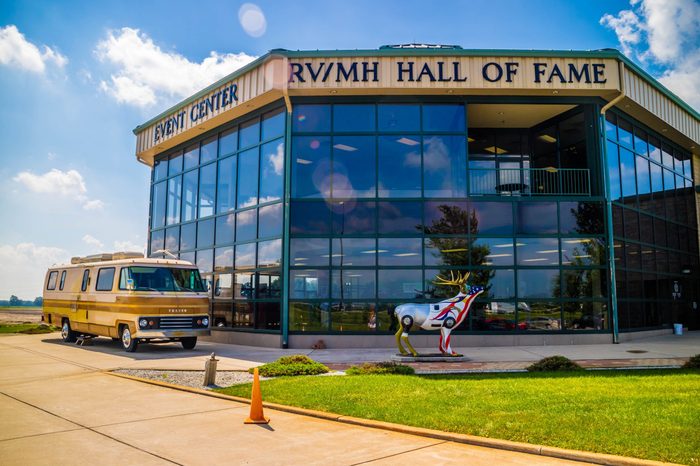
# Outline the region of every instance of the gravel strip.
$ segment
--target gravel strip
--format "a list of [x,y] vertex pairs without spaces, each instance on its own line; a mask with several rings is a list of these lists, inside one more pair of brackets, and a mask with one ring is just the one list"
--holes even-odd
[[[253,375],[243,371],[217,371],[216,380],[216,385],[210,386],[203,386],[204,376],[204,371],[168,370],[148,370],[120,369],[112,372],[178,385],[186,386],[194,388],[205,389],[221,388],[239,384],[252,383],[253,379]],[[261,376],[261,380],[266,379]]]

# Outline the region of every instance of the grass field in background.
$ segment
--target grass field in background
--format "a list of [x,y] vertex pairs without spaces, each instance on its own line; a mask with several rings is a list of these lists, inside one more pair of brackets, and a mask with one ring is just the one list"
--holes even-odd
[[39,306],[0,306],[0,312],[4,312],[21,311],[25,310],[30,311],[41,311],[43,307]]
[[33,334],[38,334],[51,333],[60,330],[59,328],[54,326],[31,323],[15,324],[6,323],[2,323],[0,326],[0,334],[14,333]]
[[[690,464],[700,464],[700,370],[650,370],[646,371],[589,371],[581,373],[526,373],[418,376],[377,375],[334,377],[285,377],[261,382],[263,399],[267,401],[352,416],[452,432],[587,451]],[[250,384],[218,390],[231,395],[249,397],[251,388]]]

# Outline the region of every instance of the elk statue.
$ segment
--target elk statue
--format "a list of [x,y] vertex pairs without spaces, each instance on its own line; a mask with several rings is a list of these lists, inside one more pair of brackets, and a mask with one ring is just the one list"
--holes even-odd
[[450,337],[451,331],[462,323],[467,316],[471,305],[476,297],[485,290],[480,286],[470,286],[466,284],[470,274],[466,273],[464,277],[459,271],[456,279],[451,271],[451,278],[448,280],[438,275],[434,283],[438,285],[449,286],[459,286],[459,293],[452,298],[435,303],[410,303],[397,306],[394,312],[400,324],[398,330],[395,335],[398,348],[402,355],[408,354],[402,343],[403,342],[414,357],[419,356],[408,340],[408,333],[413,326],[428,330],[440,329],[439,351],[444,355],[459,356],[450,347]]

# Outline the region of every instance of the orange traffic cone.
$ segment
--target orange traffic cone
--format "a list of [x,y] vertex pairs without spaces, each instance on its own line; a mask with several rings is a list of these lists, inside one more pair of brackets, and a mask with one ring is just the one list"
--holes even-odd
[[254,379],[252,388],[251,399],[250,416],[243,422],[246,424],[269,424],[269,418],[265,417],[263,413],[263,409],[261,392],[259,378],[258,368],[254,368]]

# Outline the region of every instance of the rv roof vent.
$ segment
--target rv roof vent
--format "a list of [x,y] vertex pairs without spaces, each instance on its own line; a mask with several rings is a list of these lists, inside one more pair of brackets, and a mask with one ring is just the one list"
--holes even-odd
[[75,257],[71,258],[71,264],[79,264],[96,262],[100,262],[123,259],[142,258],[145,256],[141,253],[135,252],[116,252],[114,253],[104,253],[92,255],[81,257]]
[[402,44],[384,45],[380,46],[380,50],[383,49],[455,49],[459,50],[463,48],[458,45],[431,44],[418,43],[410,43],[406,44]]

